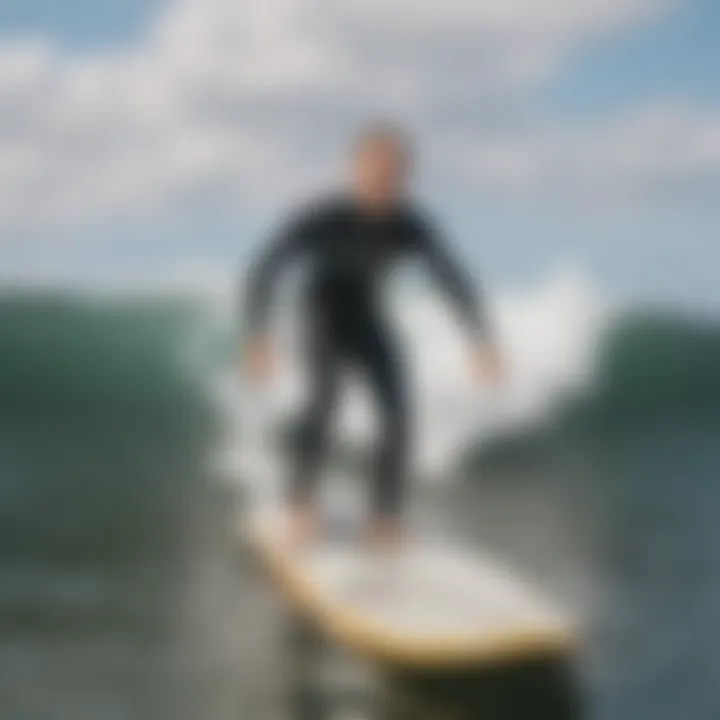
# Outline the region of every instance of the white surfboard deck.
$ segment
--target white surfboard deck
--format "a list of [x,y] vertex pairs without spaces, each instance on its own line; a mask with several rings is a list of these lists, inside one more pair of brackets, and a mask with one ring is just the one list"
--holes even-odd
[[450,666],[567,654],[575,637],[568,618],[515,573],[490,556],[448,540],[413,533],[400,551],[384,554],[365,549],[355,533],[328,532],[312,545],[301,549],[288,545],[279,511],[271,509],[253,511],[243,518],[241,526],[251,547],[263,562],[283,596],[295,609],[310,616],[320,630],[351,649],[378,661],[413,666]]

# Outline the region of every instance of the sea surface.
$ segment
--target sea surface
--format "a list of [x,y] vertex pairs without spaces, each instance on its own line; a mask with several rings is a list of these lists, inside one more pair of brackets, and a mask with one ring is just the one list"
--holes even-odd
[[[0,717],[4,720],[270,720],[292,716],[281,670],[287,651],[274,598],[236,544],[235,533],[242,498],[213,463],[224,421],[207,389],[206,377],[228,358],[234,340],[210,334],[207,313],[194,300],[96,297],[30,291],[0,297]],[[556,401],[544,422],[470,445],[449,482],[421,492],[440,520],[512,563],[582,619],[584,631],[579,671],[590,718],[597,720],[716,720],[720,715],[720,362],[720,324],[664,310],[620,312],[603,331],[595,376],[588,390]]]

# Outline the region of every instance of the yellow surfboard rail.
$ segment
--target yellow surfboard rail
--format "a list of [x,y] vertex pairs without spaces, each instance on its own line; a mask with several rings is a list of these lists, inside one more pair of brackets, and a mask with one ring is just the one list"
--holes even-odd
[[340,644],[371,660],[386,664],[417,668],[446,668],[486,664],[495,665],[536,658],[567,655],[576,645],[576,634],[571,627],[520,627],[515,631],[447,634],[439,637],[401,635],[350,608],[340,607],[323,597],[322,593],[290,561],[290,557],[267,541],[255,538],[253,542],[262,561],[288,602],[318,626],[321,631]]

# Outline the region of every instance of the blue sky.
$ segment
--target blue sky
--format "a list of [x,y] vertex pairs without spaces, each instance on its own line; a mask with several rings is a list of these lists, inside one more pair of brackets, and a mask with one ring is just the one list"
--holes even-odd
[[50,36],[68,48],[76,51],[102,47],[111,44],[132,42],[142,31],[148,20],[160,8],[160,0],[110,0],[102,2],[95,0],[72,0],[68,2],[58,2],[54,0],[7,0],[0,5],[0,25],[3,37],[12,39],[21,36]]
[[647,98],[681,95],[702,104],[717,106],[720,101],[720,87],[711,68],[720,66],[720,45],[717,40],[720,29],[720,4],[712,0],[685,0],[680,7],[663,15],[643,28],[636,29],[608,43],[581,51],[544,93],[543,101],[550,113],[608,113]]
[[[194,263],[226,269],[242,262],[276,212],[337,162],[338,138],[364,115],[397,105],[428,147],[424,190],[450,226],[462,252],[497,283],[529,282],[563,264],[577,265],[610,293],[717,309],[720,303],[715,267],[720,254],[715,196],[720,178],[720,90],[712,69],[720,67],[720,3],[705,0],[665,3],[658,0],[549,0],[545,5],[524,0],[479,0],[473,12],[457,0],[445,5],[420,1],[410,23],[403,1],[323,4],[323,0],[306,0],[302,18],[283,0],[250,0],[241,7],[229,0],[103,0],[13,0],[0,5],[0,156],[7,154],[9,198],[0,208],[1,254],[6,277],[81,277],[162,273]],[[332,21],[337,37],[308,33]],[[379,67],[373,65],[390,38],[390,48]],[[486,122],[496,112],[501,122]]]

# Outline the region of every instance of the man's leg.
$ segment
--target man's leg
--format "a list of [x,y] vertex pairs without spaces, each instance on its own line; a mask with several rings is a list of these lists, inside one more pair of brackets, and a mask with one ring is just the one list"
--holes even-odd
[[339,357],[335,340],[324,328],[314,327],[307,338],[307,358],[310,396],[300,431],[299,444],[289,488],[289,497],[291,532],[296,540],[303,541],[313,534],[316,526],[315,493],[329,439],[330,422],[336,399],[339,369]]
[[395,544],[401,533],[401,516],[404,508],[409,448],[409,417],[404,368],[396,344],[383,327],[372,327],[361,345],[361,361],[364,366],[378,405],[381,422],[381,436],[375,459],[371,506],[371,539],[382,545]]

